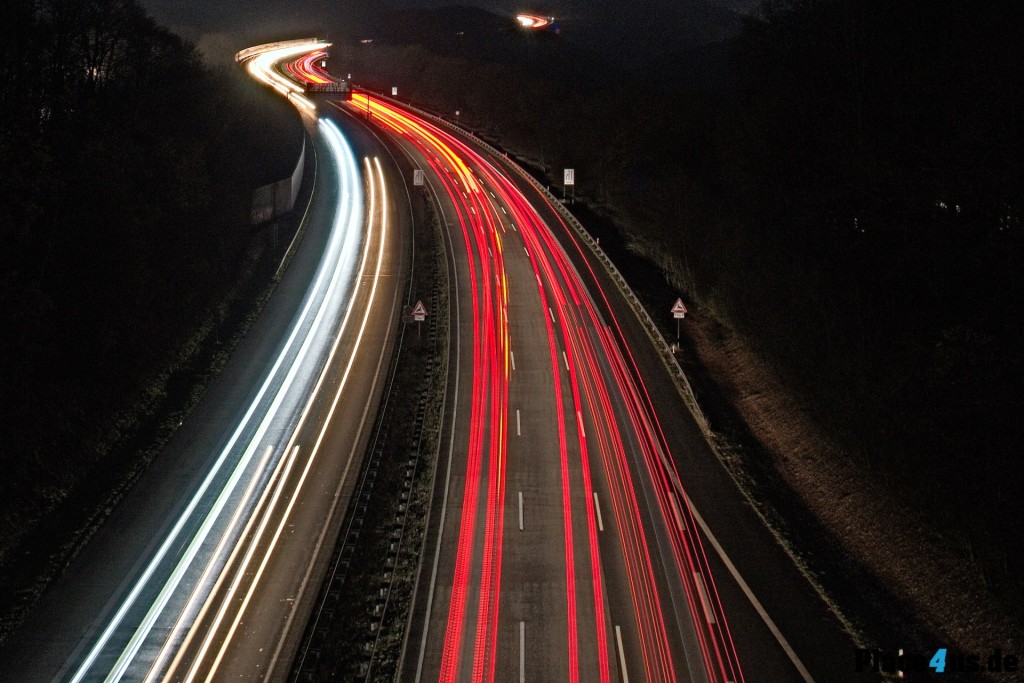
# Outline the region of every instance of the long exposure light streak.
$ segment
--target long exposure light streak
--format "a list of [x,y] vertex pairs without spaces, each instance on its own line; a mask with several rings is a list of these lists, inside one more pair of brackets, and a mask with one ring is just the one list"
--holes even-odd
[[271,87],[295,104],[311,111],[315,109],[315,105],[302,94],[302,86],[278,72],[277,68],[279,64],[289,59],[314,51],[318,51],[330,46],[330,43],[310,39],[279,44],[275,43],[262,47],[250,48],[236,55],[236,60],[247,62],[246,68],[255,79]]
[[[615,623],[630,623],[640,647],[638,670],[650,681],[673,681],[677,676],[678,653],[674,652],[676,611],[667,605],[680,598],[658,586],[662,566],[673,568],[666,579],[678,588],[691,616],[685,629],[695,632],[695,646],[685,652],[686,667],[698,680],[743,681],[743,675],[701,541],[686,505],[679,505],[682,486],[644,383],[600,287],[591,295],[565,250],[534,207],[503,171],[453,134],[418,116],[385,101],[358,95],[351,105],[357,111],[370,111],[378,124],[412,145],[429,164],[454,208],[466,247],[473,316],[473,390],[462,512],[438,680],[494,680],[500,589],[505,442],[504,422],[508,412],[508,369],[496,360],[511,357],[507,317],[507,292],[501,236],[505,234],[502,217],[522,236],[524,251],[534,273],[558,415],[556,435],[562,500],[569,680],[579,680],[577,617],[591,613],[598,640],[596,670],[599,681],[610,681],[611,618],[605,607],[598,528],[612,522],[596,519],[594,468],[607,488],[633,613],[614,615]],[[574,509],[582,498],[586,544],[579,546],[574,537]],[[584,561],[590,586],[578,585],[577,561]],[[569,405],[562,405],[562,365],[568,378]],[[570,445],[563,425],[572,419],[576,437]],[[470,585],[472,563],[479,563],[479,585]],[[477,594],[475,626],[469,619],[468,606]],[[578,486],[569,468],[575,460],[581,473]],[[473,659],[468,674],[460,662],[465,654]],[[556,207],[547,206],[547,213],[560,221]],[[465,628],[476,629],[472,638],[464,639]],[[656,520],[653,534],[648,528],[648,516]],[[660,538],[668,538],[667,557]],[[483,534],[476,525],[482,516]]]
[[537,30],[547,28],[553,23],[554,19],[551,17],[529,14],[517,14],[516,19],[521,28]]
[[[236,542],[252,527],[249,515],[265,507],[266,487],[274,486],[271,501],[281,497],[283,484],[300,451],[292,445],[298,429],[305,420],[349,318],[357,281],[356,264],[366,264],[363,234],[363,191],[353,153],[333,123],[320,121],[320,131],[330,149],[338,180],[337,203],[325,250],[303,302],[280,349],[269,366],[252,399],[208,471],[134,581],[123,593],[110,617],[75,668],[70,680],[120,681],[126,675],[136,680],[161,669],[194,617],[207,611],[204,601],[220,580],[219,570],[229,564]],[[278,50],[276,60],[311,49],[308,44]],[[263,62],[266,54],[257,50],[251,60],[269,71],[272,62]],[[304,461],[303,478],[309,470],[311,456]],[[144,645],[147,657],[137,662]],[[260,459],[253,458],[260,450],[266,454]],[[288,506],[295,505],[294,489]]]
[[[318,454],[329,424],[350,377],[374,303],[382,269],[388,221],[386,187],[379,159],[375,158],[372,165],[368,159],[364,160],[366,177],[370,180],[370,226],[366,239],[367,246],[373,239],[373,227],[375,223],[379,224],[377,259],[367,302],[362,308],[363,316],[344,371],[340,380],[329,410],[300,477],[293,490],[273,536],[270,540],[268,549],[264,551],[262,561],[251,580],[250,585],[206,678],[207,683],[215,681],[219,664],[223,659],[237,630],[275,547],[288,524],[291,513],[307,480],[314,461]],[[353,309],[350,305],[346,310],[345,317],[330,355],[333,359]],[[369,258],[369,250],[365,249],[357,281],[363,281]],[[310,405],[318,393],[326,377],[324,372],[311,396]],[[240,577],[246,573],[247,561],[238,572]],[[341,144],[340,133],[333,144]],[[380,207],[379,218],[375,206],[379,203]],[[377,199],[378,192],[382,197]]]
[[[486,502],[483,523],[482,576],[476,612],[478,628],[474,637],[475,646],[471,667],[473,681],[493,679],[496,656],[504,519],[505,475],[505,454],[507,443],[508,379],[511,364],[507,324],[507,289],[504,285],[501,243],[490,213],[483,211],[478,184],[462,160],[440,144],[428,158],[443,159],[455,172],[464,190],[459,189],[455,178],[443,186],[450,200],[460,205],[459,221],[469,258],[471,298],[473,302],[474,355],[474,366],[486,368],[487,372],[474,372],[470,419],[470,442],[468,448],[468,474],[463,495],[465,499],[475,501],[483,488]],[[470,544],[460,542],[456,565],[456,579],[450,606],[449,632],[446,641],[442,680],[455,680],[459,666],[459,649],[465,613],[469,606],[468,579],[473,554]],[[460,539],[473,537],[477,522],[476,507],[466,506],[463,510]]]
[[304,84],[326,84],[334,82],[330,75],[319,67],[316,62],[325,58],[328,54],[323,50],[316,50],[291,62],[286,62],[285,67],[294,80]]

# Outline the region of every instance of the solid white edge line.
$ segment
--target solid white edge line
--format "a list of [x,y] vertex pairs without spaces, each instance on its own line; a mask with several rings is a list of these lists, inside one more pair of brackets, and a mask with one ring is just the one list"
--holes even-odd
[[[231,581],[225,599],[221,601],[213,620],[213,625],[207,632],[200,645],[199,651],[186,674],[184,682],[189,683],[195,679],[213,642],[218,630],[234,600],[236,594],[244,576],[244,572],[237,571]],[[295,445],[287,456],[281,460],[275,471],[275,479],[273,485],[265,489],[265,494],[269,492],[271,496],[268,504],[258,511],[259,523],[252,539],[259,539],[270,520],[275,506],[287,484],[287,479],[298,457],[299,446]],[[258,547],[254,542],[249,544],[242,559],[242,568],[246,567]],[[227,578],[227,573],[221,573],[217,586],[221,586],[221,579]],[[169,670],[165,676],[165,680],[173,676],[174,670]],[[236,546],[236,550],[244,547],[244,543]]]
[[[338,383],[338,388],[323,426],[313,447],[280,522],[269,544],[268,550],[259,566],[234,620],[207,677],[207,681],[214,680],[219,666],[254,594],[274,548],[285,528],[322,443],[352,369],[374,301],[382,265],[387,226],[385,212],[381,218],[379,245],[376,265],[368,301],[364,310],[364,314],[344,372]],[[355,282],[360,283],[364,276],[365,268],[369,259],[369,243],[372,238],[373,215],[368,214],[369,227],[362,261]],[[338,347],[342,335],[346,329],[349,316],[354,308],[350,303],[329,358],[328,365]],[[314,391],[314,395],[318,394],[327,371],[326,366]],[[364,162],[369,166],[369,159],[364,157]],[[372,169],[367,173],[372,179]],[[381,201],[386,203],[386,195]],[[353,289],[353,300],[356,293]],[[371,192],[373,187],[371,179]]]
[[598,525],[599,531],[604,531],[603,523],[603,519],[598,499],[598,493],[594,490],[593,495],[595,509]]
[[740,574],[719,543],[702,517],[689,499],[688,495],[683,492],[684,499],[692,515],[736,582],[751,603],[806,683],[815,683],[813,678],[788,642]]
[[[200,598],[197,588],[206,584],[215,568],[214,563],[209,563],[196,585],[197,589],[190,598],[166,641],[168,643],[174,642],[176,633],[184,629],[181,619],[193,609],[189,605]],[[195,635],[190,625],[184,638],[177,648],[177,652],[163,677],[176,670]],[[274,484],[282,466],[289,458],[283,457],[268,480],[253,510],[261,509]],[[148,683],[163,670],[163,663],[170,654],[165,645],[160,651],[145,679]],[[257,467],[257,471],[263,471],[273,452],[273,446],[268,445],[263,458]],[[234,533],[224,533],[221,540],[213,554],[215,557],[220,556],[228,540]],[[192,621],[193,624],[203,620],[211,604],[205,600],[203,606]],[[260,480],[260,477],[253,477],[242,500],[248,500]],[[246,538],[255,522],[255,515],[248,519],[239,538]],[[237,543],[224,566],[232,565],[241,547]],[[236,523],[246,505],[239,505],[232,519],[231,526]],[[212,593],[216,593],[226,576],[223,572],[215,583]]]
[[[423,634],[421,638],[415,678],[415,683],[421,683],[427,644],[430,632],[429,627],[438,572],[451,478],[452,462],[454,457],[455,431],[459,394],[458,389],[461,367],[461,335],[454,334],[449,336],[449,343],[452,335],[455,338],[455,376],[449,446],[441,511],[438,523],[438,537],[436,543],[426,607],[423,623]],[[460,329],[461,321],[458,308],[459,292],[457,277],[453,277],[449,271],[449,280],[455,292],[454,304],[449,307],[450,316],[454,314],[456,331]],[[445,218],[445,233],[449,247],[445,262],[447,270],[449,255],[454,270],[456,266],[454,259],[454,251],[449,224]],[[440,200],[433,185],[427,182],[440,214],[444,214]]]
[[[385,199],[381,207],[382,217],[381,221],[382,225],[377,268],[375,272],[375,281],[368,306],[372,306],[372,298],[375,297],[376,284],[380,277],[380,272],[385,246],[388,220],[387,215],[386,189],[384,185],[383,171],[378,157],[374,157],[380,183]],[[354,443],[340,479],[326,520],[334,517],[337,506],[341,500],[341,492],[348,478],[353,459],[352,453],[357,449]],[[275,680],[274,672],[287,639],[281,638],[264,675],[264,680]],[[308,568],[294,600],[295,605],[301,604],[314,569],[315,560]],[[319,557],[328,529],[326,522],[321,529],[312,557]],[[380,369],[384,361],[384,346],[382,346],[370,393],[373,394],[380,374]],[[364,407],[357,433],[362,433],[369,414],[370,404],[368,401]],[[293,609],[289,613],[282,633],[289,633],[297,611]],[[332,403],[328,419],[333,415],[340,399],[344,381]],[[318,448],[327,428],[326,423],[313,449]],[[394,308],[389,320],[394,321]],[[350,366],[353,361],[350,357]],[[398,294],[396,289],[396,299]]]

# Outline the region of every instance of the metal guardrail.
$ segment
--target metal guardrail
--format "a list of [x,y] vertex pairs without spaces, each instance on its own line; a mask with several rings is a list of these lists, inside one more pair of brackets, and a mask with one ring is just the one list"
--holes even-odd
[[686,403],[706,436],[711,436],[710,426],[699,404],[686,375],[667,341],[618,269],[597,242],[582,225],[549,190],[514,162],[508,160],[509,165],[544,195],[589,247],[598,258],[629,303],[645,329],[650,339],[659,348],[662,360],[680,389]]
[[494,155],[504,159],[507,165],[528,182],[554,206],[560,215],[586,244],[602,264],[639,319],[653,344],[659,348],[662,361],[672,377],[685,403],[707,439],[711,441],[712,435],[710,425],[700,406],[689,380],[667,341],[618,269],[597,242],[582,225],[549,190],[506,154],[469,131],[438,116],[411,105],[377,93],[380,98],[413,110],[418,114],[471,138],[476,143]]

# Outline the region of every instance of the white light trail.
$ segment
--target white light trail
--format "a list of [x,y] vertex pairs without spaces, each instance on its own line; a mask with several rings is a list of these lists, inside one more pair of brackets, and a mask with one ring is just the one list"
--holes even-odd
[[[270,432],[286,432],[296,424],[296,412],[323,366],[342,315],[349,309],[355,286],[355,270],[358,265],[363,222],[363,192],[355,159],[345,139],[333,124],[321,121],[320,126],[338,169],[339,187],[335,218],[323,259],[285,342],[243,416],[196,491],[141,574],[126,594],[70,680],[76,683],[86,678],[117,682],[126,674],[157,624],[176,625],[180,616],[191,611],[192,600],[208,591],[184,581],[186,576],[198,577],[202,566],[220,562],[213,548],[225,546],[224,534],[237,533],[238,525],[230,520],[252,505],[252,496],[242,489],[251,489],[253,481],[265,480],[267,470],[276,466],[283,454],[279,452],[262,467],[253,466],[254,454],[264,447]],[[132,634],[126,643],[117,643],[124,633]],[[188,527],[196,527],[191,538],[184,533]],[[135,622],[129,615],[144,612]]]
[[[287,526],[292,510],[299,499],[301,490],[307,479],[355,363],[367,324],[371,315],[383,264],[388,220],[387,208],[388,202],[382,167],[378,158],[374,158],[374,166],[366,158],[366,175],[370,178],[371,198],[371,213],[369,220],[372,227],[373,217],[373,208],[377,200],[374,186],[378,184],[381,195],[380,204],[380,235],[376,266],[368,299],[363,308],[363,317],[348,359],[345,370],[340,379],[332,404],[301,475],[282,517],[257,570],[247,592],[206,678],[206,683],[214,683],[217,679],[217,671],[245,614],[246,609],[256,591],[259,582],[283,532]],[[368,237],[357,281],[363,281],[365,270],[369,260]],[[342,329],[346,327],[353,308],[348,307]],[[340,332],[331,353],[332,357],[341,338]],[[376,168],[376,184],[373,178],[373,166]],[[321,375],[321,382],[327,376]]]
[[516,18],[519,24],[523,28],[532,29],[536,30],[545,28],[553,24],[554,18],[537,15],[527,14],[519,14]]
[[283,45],[274,43],[241,52],[236,58],[248,60],[247,69],[254,78],[273,88],[289,100],[310,111],[315,110],[316,106],[303,95],[303,87],[279,73],[274,67],[280,62],[310,52],[330,47],[330,43],[313,40],[292,42]]
[[[302,428],[327,379],[328,369],[335,357],[343,335],[348,325],[354,308],[349,305],[344,307],[344,317],[334,336],[331,348],[315,386],[307,392],[308,398],[285,449],[288,453],[294,453],[297,448],[295,444],[296,433]],[[263,535],[281,489],[276,489],[274,500],[267,505],[259,504],[253,510],[253,516],[240,538],[249,538],[249,547],[242,564],[243,569],[249,565]],[[319,438],[310,451],[300,483],[305,480],[306,475],[319,449],[320,443],[333,414],[346,382],[355,352],[359,345],[362,335],[362,326],[349,359],[349,365],[339,385],[332,405]],[[229,601],[224,601],[215,616],[213,626],[207,629],[207,634],[184,681],[193,681],[209,649],[218,626],[224,618]],[[164,680],[179,680],[173,677],[181,661],[181,652],[196,636],[196,626],[193,625],[184,639],[173,636],[167,640],[158,661],[164,661],[169,654],[169,650],[175,647],[179,647],[179,654],[162,676]],[[321,121],[321,129],[333,157],[338,158],[348,158],[351,154],[343,138],[334,125],[327,121]],[[202,619],[209,609],[209,605],[204,603],[200,609],[199,603],[205,600],[210,591],[205,591],[200,594],[197,590],[184,613],[193,615],[198,611],[198,618],[187,620],[182,619],[178,631],[189,623],[194,624]],[[369,236],[367,236],[361,258],[361,264],[354,281],[362,281],[368,258]],[[224,566],[233,566],[235,559],[244,548],[237,544]],[[237,573],[229,591],[233,594],[237,591],[239,584],[246,571]],[[214,669],[222,658],[230,640],[230,636],[221,645],[221,649],[215,660]],[[156,680],[161,671],[161,666],[154,666],[146,681]],[[213,592],[230,579],[222,571]],[[381,247],[373,289],[375,293],[383,251]],[[289,511],[299,495],[297,488],[290,493]],[[284,477],[275,472],[268,482],[282,482]],[[263,557],[260,574],[273,548],[273,544]],[[245,599],[247,603],[258,580],[258,573]],[[368,304],[364,313],[363,327],[365,327],[370,305]],[[250,538],[249,532],[258,522],[259,526],[254,536]],[[371,195],[370,213],[372,221],[374,200]],[[275,536],[275,541],[286,521],[287,515]],[[233,634],[237,626],[233,624],[229,633]],[[335,227],[344,230],[346,226],[339,224]],[[384,210],[382,220],[386,222],[386,210]],[[381,170],[380,177],[383,185],[383,176]],[[279,471],[283,464],[278,464]],[[371,192],[374,186],[371,182]]]

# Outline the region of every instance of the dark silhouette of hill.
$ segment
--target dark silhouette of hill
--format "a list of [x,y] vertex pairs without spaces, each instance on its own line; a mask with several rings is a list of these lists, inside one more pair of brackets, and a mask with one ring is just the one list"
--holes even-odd
[[[695,12],[693,3],[622,5],[619,26],[590,27],[582,11],[559,19],[560,34],[524,36],[508,29],[503,17],[449,9],[399,15],[387,30],[397,49],[359,56],[362,72],[402,85],[403,95],[460,120],[541,166],[555,183],[562,167],[577,168],[576,195],[613,213],[633,247],[645,253],[683,294],[750,344],[780,374],[820,428],[888,495],[894,495],[944,537],[964,547],[964,562],[1019,620],[1024,593],[1022,422],[1024,280],[1019,273],[1024,256],[1022,139],[1022,51],[1020,19],[1000,8],[947,0],[928,4],[861,0],[765,1],[760,17],[745,19],[738,37],[715,43],[712,32],[680,29]],[[587,54],[600,54],[605,87],[581,88],[563,67]],[[701,24],[739,13],[709,11]],[[593,16],[609,16],[606,3],[595,3]],[[529,53],[517,43],[545,45]]]
[[597,4],[565,17],[555,16],[551,27],[537,31],[520,28],[514,16],[466,5],[388,10],[379,14],[364,37],[392,46],[417,45],[435,55],[505,65],[530,73],[542,74],[555,78],[581,79],[587,83],[600,83],[612,78],[635,78],[672,84],[688,81],[705,66],[722,63],[723,42],[739,34],[744,14],[704,0],[681,2]]
[[613,75],[622,76],[622,67],[560,34],[557,27],[536,31],[521,28],[513,17],[474,7],[460,5],[440,8],[397,9],[385,12],[377,18],[368,36],[377,42],[393,46],[419,46],[436,56],[470,60],[506,66],[526,73],[536,73],[595,82]]
[[707,0],[651,0],[647,2],[624,2],[598,5],[565,20],[565,32],[584,45],[614,59],[631,70],[641,70],[658,60],[663,60],[669,55],[734,38],[742,28],[743,13]]

